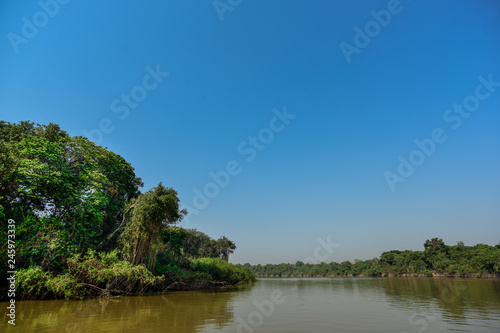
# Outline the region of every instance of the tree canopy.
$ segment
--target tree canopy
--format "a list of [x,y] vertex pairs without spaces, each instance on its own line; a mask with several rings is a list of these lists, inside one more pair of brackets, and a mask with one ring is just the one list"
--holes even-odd
[[45,268],[56,268],[67,255],[77,252],[84,253],[90,248],[96,248],[117,225],[122,216],[125,203],[139,195],[139,187],[143,185],[141,179],[135,175],[133,167],[120,156],[82,137],[71,137],[56,124],[40,125],[24,121],[17,124],[0,122],[0,174],[2,183],[0,189],[0,203],[3,214],[17,222],[19,263],[26,266],[35,261]]

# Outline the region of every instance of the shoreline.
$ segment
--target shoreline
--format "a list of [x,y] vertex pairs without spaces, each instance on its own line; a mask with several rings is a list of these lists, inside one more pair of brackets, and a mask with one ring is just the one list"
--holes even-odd
[[379,275],[375,276],[371,276],[363,274],[355,275],[351,274],[345,275],[321,275],[299,274],[256,274],[256,278],[323,278],[327,277],[332,278],[338,277],[349,278],[363,278],[368,277],[375,278],[398,277],[439,278],[455,278],[478,279],[500,279],[500,275],[498,275],[487,273],[483,273],[479,274],[475,273],[470,273],[458,275],[459,274],[438,274],[440,273],[425,274],[421,273],[417,274],[400,274],[386,273]]

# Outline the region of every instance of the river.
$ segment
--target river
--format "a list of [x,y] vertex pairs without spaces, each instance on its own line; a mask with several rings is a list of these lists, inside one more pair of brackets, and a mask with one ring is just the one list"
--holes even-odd
[[[183,333],[198,332],[275,333],[284,332],[375,332],[419,333],[460,332],[500,332],[500,280],[432,278],[277,278],[273,279],[260,279],[252,286],[205,292],[176,292],[155,296],[141,296],[75,301],[54,300],[44,301],[25,301],[16,303],[16,326],[8,325],[4,319],[1,331],[6,332],[131,332],[168,332]],[[0,303],[5,307],[9,303]]]

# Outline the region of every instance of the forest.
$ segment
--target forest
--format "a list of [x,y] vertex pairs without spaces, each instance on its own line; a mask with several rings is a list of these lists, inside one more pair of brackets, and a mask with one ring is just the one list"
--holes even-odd
[[241,266],[252,270],[257,276],[289,276],[369,276],[373,277],[388,276],[436,276],[459,277],[500,277],[500,244],[493,246],[482,244],[477,244],[473,246],[467,246],[461,241],[452,246],[445,244],[442,239],[433,238],[425,241],[423,251],[401,250],[394,250],[383,252],[380,257],[367,260],[344,261],[340,263],[334,262],[328,263],[310,264],[298,261],[294,264],[283,264],[251,265],[247,263]]
[[[194,289],[252,283],[256,278],[250,270],[227,262],[237,246],[225,236],[213,239],[199,230],[182,228],[177,225],[188,212],[180,207],[177,191],[161,184],[144,192],[139,191],[143,183],[129,163],[119,155],[80,136],[71,136],[56,124],[41,125],[28,121],[13,123],[0,121],[0,237],[1,247],[0,278],[6,282],[8,271],[15,271],[15,297],[19,299],[74,298],[151,293],[171,290]],[[0,297],[6,298],[7,291],[2,289]]]

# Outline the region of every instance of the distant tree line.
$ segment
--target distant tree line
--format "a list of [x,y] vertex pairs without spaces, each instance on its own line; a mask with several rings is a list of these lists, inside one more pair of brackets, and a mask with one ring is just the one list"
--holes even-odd
[[329,263],[323,262],[319,264],[309,264],[298,261],[294,264],[279,264],[255,265],[245,264],[241,266],[251,269],[258,276],[384,276],[431,276],[435,275],[446,276],[474,277],[487,276],[500,277],[500,244],[493,246],[482,244],[471,246],[466,246],[461,241],[452,246],[445,244],[442,239],[434,238],[425,242],[423,251],[395,250],[384,252],[377,258],[366,260],[345,261],[340,263],[334,262]]

